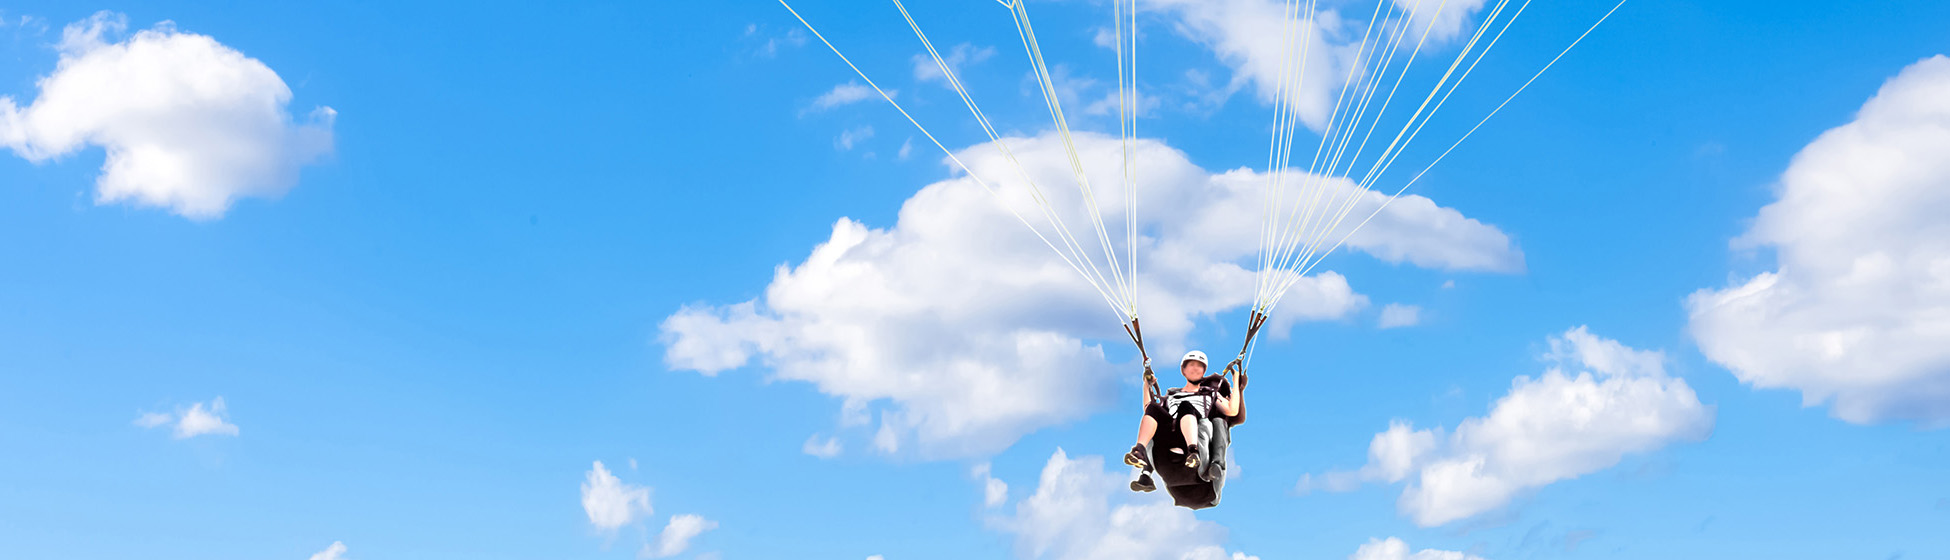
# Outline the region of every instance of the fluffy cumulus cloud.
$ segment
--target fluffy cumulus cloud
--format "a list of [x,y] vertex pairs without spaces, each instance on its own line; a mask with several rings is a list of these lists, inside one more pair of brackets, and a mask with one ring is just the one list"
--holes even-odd
[[346,560],[346,555],[347,547],[341,542],[335,542],[325,549],[310,556],[310,560]]
[[226,404],[222,397],[217,397],[208,403],[193,403],[190,407],[171,413],[141,413],[133,424],[143,428],[154,428],[172,425],[172,436],[177,439],[184,439],[205,435],[217,435],[236,436],[239,432],[238,427],[228,421]]
[[1355,553],[1349,556],[1349,560],[1484,560],[1480,557],[1466,554],[1462,552],[1433,549],[1427,549],[1411,552],[1408,545],[1399,538],[1391,537],[1387,539],[1372,539],[1357,549]]
[[1089,456],[1072,459],[1059,449],[1044,467],[1035,493],[1016,504],[1013,515],[990,520],[995,527],[1014,534],[1021,557],[1057,560],[1258,560],[1241,552],[1228,552],[1224,547],[1226,530],[1215,523],[1200,520],[1189,510],[1173,506],[1163,493],[1136,494],[1129,491],[1125,475],[1105,470],[1101,457]]
[[1547,360],[1553,363],[1540,377],[1517,376],[1509,393],[1497,401],[1487,416],[1466,419],[1452,432],[1436,429],[1418,430],[1406,422],[1396,422],[1371,440],[1368,464],[1359,470],[1302,478],[1301,489],[1348,490],[1364,481],[1395,482],[1410,480],[1397,502],[1399,510],[1422,526],[1439,525],[1500,508],[1520,492],[1612,467],[1626,455],[1660,449],[1674,442],[1703,440],[1712,430],[1715,415],[1683,380],[1666,375],[1662,352],[1637,350],[1592,334],[1581,326],[1551,338]]
[[612,531],[652,513],[649,488],[623,482],[606,468],[600,461],[595,461],[581,486],[581,503],[590,522],[597,530]]
[[128,202],[165,208],[189,218],[219,218],[238,197],[277,197],[296,182],[299,167],[331,152],[333,109],[320,106],[300,123],[287,112],[291,91],[270,67],[206,36],[180,32],[167,22],[118,42],[111,40],[126,30],[126,17],[105,12],[66,27],[58,44],[59,60],[54,72],[38,81],[39,95],[24,108],[11,98],[0,98],[0,144],[35,163],[50,160],[90,147],[101,147],[107,153],[95,194],[98,203]]
[[668,558],[682,553],[689,548],[692,539],[705,532],[717,528],[718,523],[693,514],[682,514],[671,517],[660,534],[654,546],[646,545],[640,556],[654,558]]
[[[1343,7],[1353,10],[1345,14],[1331,7],[1322,7],[1312,16],[1288,13],[1286,3],[1276,0],[1147,0],[1147,8],[1169,14],[1177,32],[1208,47],[1219,59],[1233,69],[1230,91],[1252,85],[1262,101],[1275,101],[1283,78],[1300,77],[1300,85],[1288,102],[1307,126],[1316,130],[1326,127],[1342,85],[1356,65],[1362,36],[1375,12],[1370,3]],[[1410,32],[1419,34],[1433,22],[1431,41],[1451,39],[1460,34],[1471,15],[1481,10],[1485,0],[1454,0],[1446,2],[1397,0],[1383,14],[1412,12]],[[1292,51],[1297,58],[1304,50],[1304,62],[1288,63],[1288,42],[1301,41]],[[1410,36],[1400,57],[1405,59],[1415,36]]]
[[[896,225],[881,229],[843,218],[802,263],[780,266],[761,299],[728,305],[684,307],[661,324],[668,366],[711,374],[757,362],[779,379],[806,382],[841,400],[853,434],[872,430],[876,450],[912,450],[924,457],[967,456],[995,452],[1035,429],[1083,417],[1108,405],[1126,371],[1113,368],[1098,342],[1126,337],[1100,295],[1005,209],[1039,221],[1028,187],[1006,160],[986,144],[961,151],[958,156],[995,187],[1002,203],[966,175],[924,187],[903,205]],[[1246,306],[1253,297],[1265,174],[1246,170],[1211,174],[1161,142],[1143,141],[1135,146],[1143,182],[1139,191],[1139,307],[1148,344],[1155,355],[1182,352],[1195,320]],[[1348,243],[1354,249],[1386,260],[1439,268],[1501,270],[1522,258],[1502,232],[1420,197],[1403,197]],[[1065,221],[1092,247],[1096,244],[1058,139],[1046,136],[1006,140]],[[1338,273],[1322,272],[1299,280],[1275,313],[1274,337],[1295,321],[1343,319],[1367,304]],[[1120,143],[1114,138],[1082,133],[1076,139],[1120,255],[1126,255],[1118,169]],[[1368,191],[1357,212],[1374,209],[1384,197]],[[1350,181],[1330,180],[1330,188],[1354,189]]]
[[1794,157],[1776,187],[1778,199],[1762,209],[1749,230],[1733,243],[1739,249],[1773,249],[1778,269],[1721,288],[1698,291],[1687,300],[1691,334],[1705,355],[1755,387],[1800,390],[1806,405],[1831,403],[1833,415],[1856,424],[1907,419],[1932,428],[1950,425],[1950,157],[1950,57],[1939,55],[1915,63],[1887,82],[1850,123],[1823,133]]

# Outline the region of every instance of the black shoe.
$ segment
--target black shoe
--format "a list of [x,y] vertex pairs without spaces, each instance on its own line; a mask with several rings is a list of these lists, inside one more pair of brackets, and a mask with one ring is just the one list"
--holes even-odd
[[1130,483],[1131,490],[1138,492],[1151,492],[1156,490],[1156,486],[1149,473],[1141,473],[1138,478]]
[[1196,469],[1199,465],[1199,461],[1198,457],[1199,449],[1198,445],[1187,445],[1185,464],[1186,468]]
[[1141,445],[1134,445],[1132,449],[1124,456],[1124,464],[1141,469],[1148,469],[1149,467],[1146,457],[1146,453],[1145,448]]

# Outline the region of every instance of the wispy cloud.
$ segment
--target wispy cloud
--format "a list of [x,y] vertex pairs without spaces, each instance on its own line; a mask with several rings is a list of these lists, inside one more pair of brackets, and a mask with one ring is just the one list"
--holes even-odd
[[689,548],[692,539],[705,532],[717,528],[719,523],[693,514],[680,514],[671,517],[659,535],[654,547],[648,544],[639,552],[639,557],[654,558],[668,558],[682,553]]
[[[871,99],[879,99],[880,95],[871,87],[855,82],[849,82],[838,85],[816,98],[802,113],[816,112]],[[898,90],[886,90],[888,97],[898,97]]]
[[235,436],[239,434],[239,428],[226,419],[227,412],[226,403],[222,397],[217,397],[208,403],[193,403],[190,407],[171,413],[142,413],[133,421],[134,425],[144,428],[155,428],[173,424],[172,436],[177,439],[184,439],[205,435],[220,435]]
[[965,80],[963,69],[966,65],[983,62],[998,52],[992,47],[976,47],[967,43],[953,46],[939,63],[926,53],[917,54],[912,57],[914,77],[918,81],[924,82],[935,81],[947,85],[946,75],[942,71],[941,67],[944,63],[957,77]]
[[341,542],[335,542],[324,550],[310,556],[309,560],[349,560],[344,556],[348,548]]
[[874,128],[870,124],[842,131],[840,135],[835,138],[834,144],[836,148],[842,151],[850,151],[858,144],[872,138],[874,134]]
[[1377,327],[1381,329],[1387,329],[1413,326],[1419,324],[1421,319],[1421,310],[1418,306],[1395,303],[1390,303],[1383,308],[1378,319]]
[[581,503],[592,526],[601,531],[612,531],[652,513],[649,488],[623,482],[606,468],[601,461],[595,461],[581,487]]
[[823,438],[816,434],[808,438],[802,447],[802,451],[806,454],[824,459],[828,459],[838,456],[842,451],[842,445],[837,437],[827,437]]
[[766,28],[754,23],[746,26],[743,35],[747,41],[751,41],[755,43],[752,54],[762,58],[771,58],[776,56],[782,49],[802,46],[807,43],[808,37],[805,32],[797,28],[790,28],[786,32],[775,34],[767,32]]

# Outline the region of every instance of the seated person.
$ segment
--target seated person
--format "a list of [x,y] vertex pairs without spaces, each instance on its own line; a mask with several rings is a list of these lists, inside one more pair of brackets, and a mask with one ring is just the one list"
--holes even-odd
[[[1187,448],[1171,450],[1185,455],[1185,465],[1189,468],[1198,468],[1198,423],[1211,417],[1231,417],[1237,415],[1241,402],[1239,383],[1232,383],[1229,394],[1220,394],[1219,387],[1225,383],[1225,378],[1218,376],[1206,379],[1207,359],[1202,352],[1194,350],[1187,353],[1181,361],[1181,373],[1186,381],[1185,387],[1168,390],[1160,403],[1153,399],[1150,391],[1145,391],[1144,412],[1136,444],[1124,458],[1126,464],[1143,469],[1149,469],[1144,448],[1153,438],[1161,422],[1173,422],[1187,442]],[[1146,477],[1133,484],[1134,489],[1148,491],[1153,488]]]

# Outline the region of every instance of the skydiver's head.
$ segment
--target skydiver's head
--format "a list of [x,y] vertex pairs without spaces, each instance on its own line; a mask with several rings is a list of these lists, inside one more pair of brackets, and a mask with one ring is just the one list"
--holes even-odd
[[1186,353],[1181,362],[1181,372],[1187,381],[1196,381],[1203,378],[1208,367],[1206,355],[1200,351],[1194,350]]

